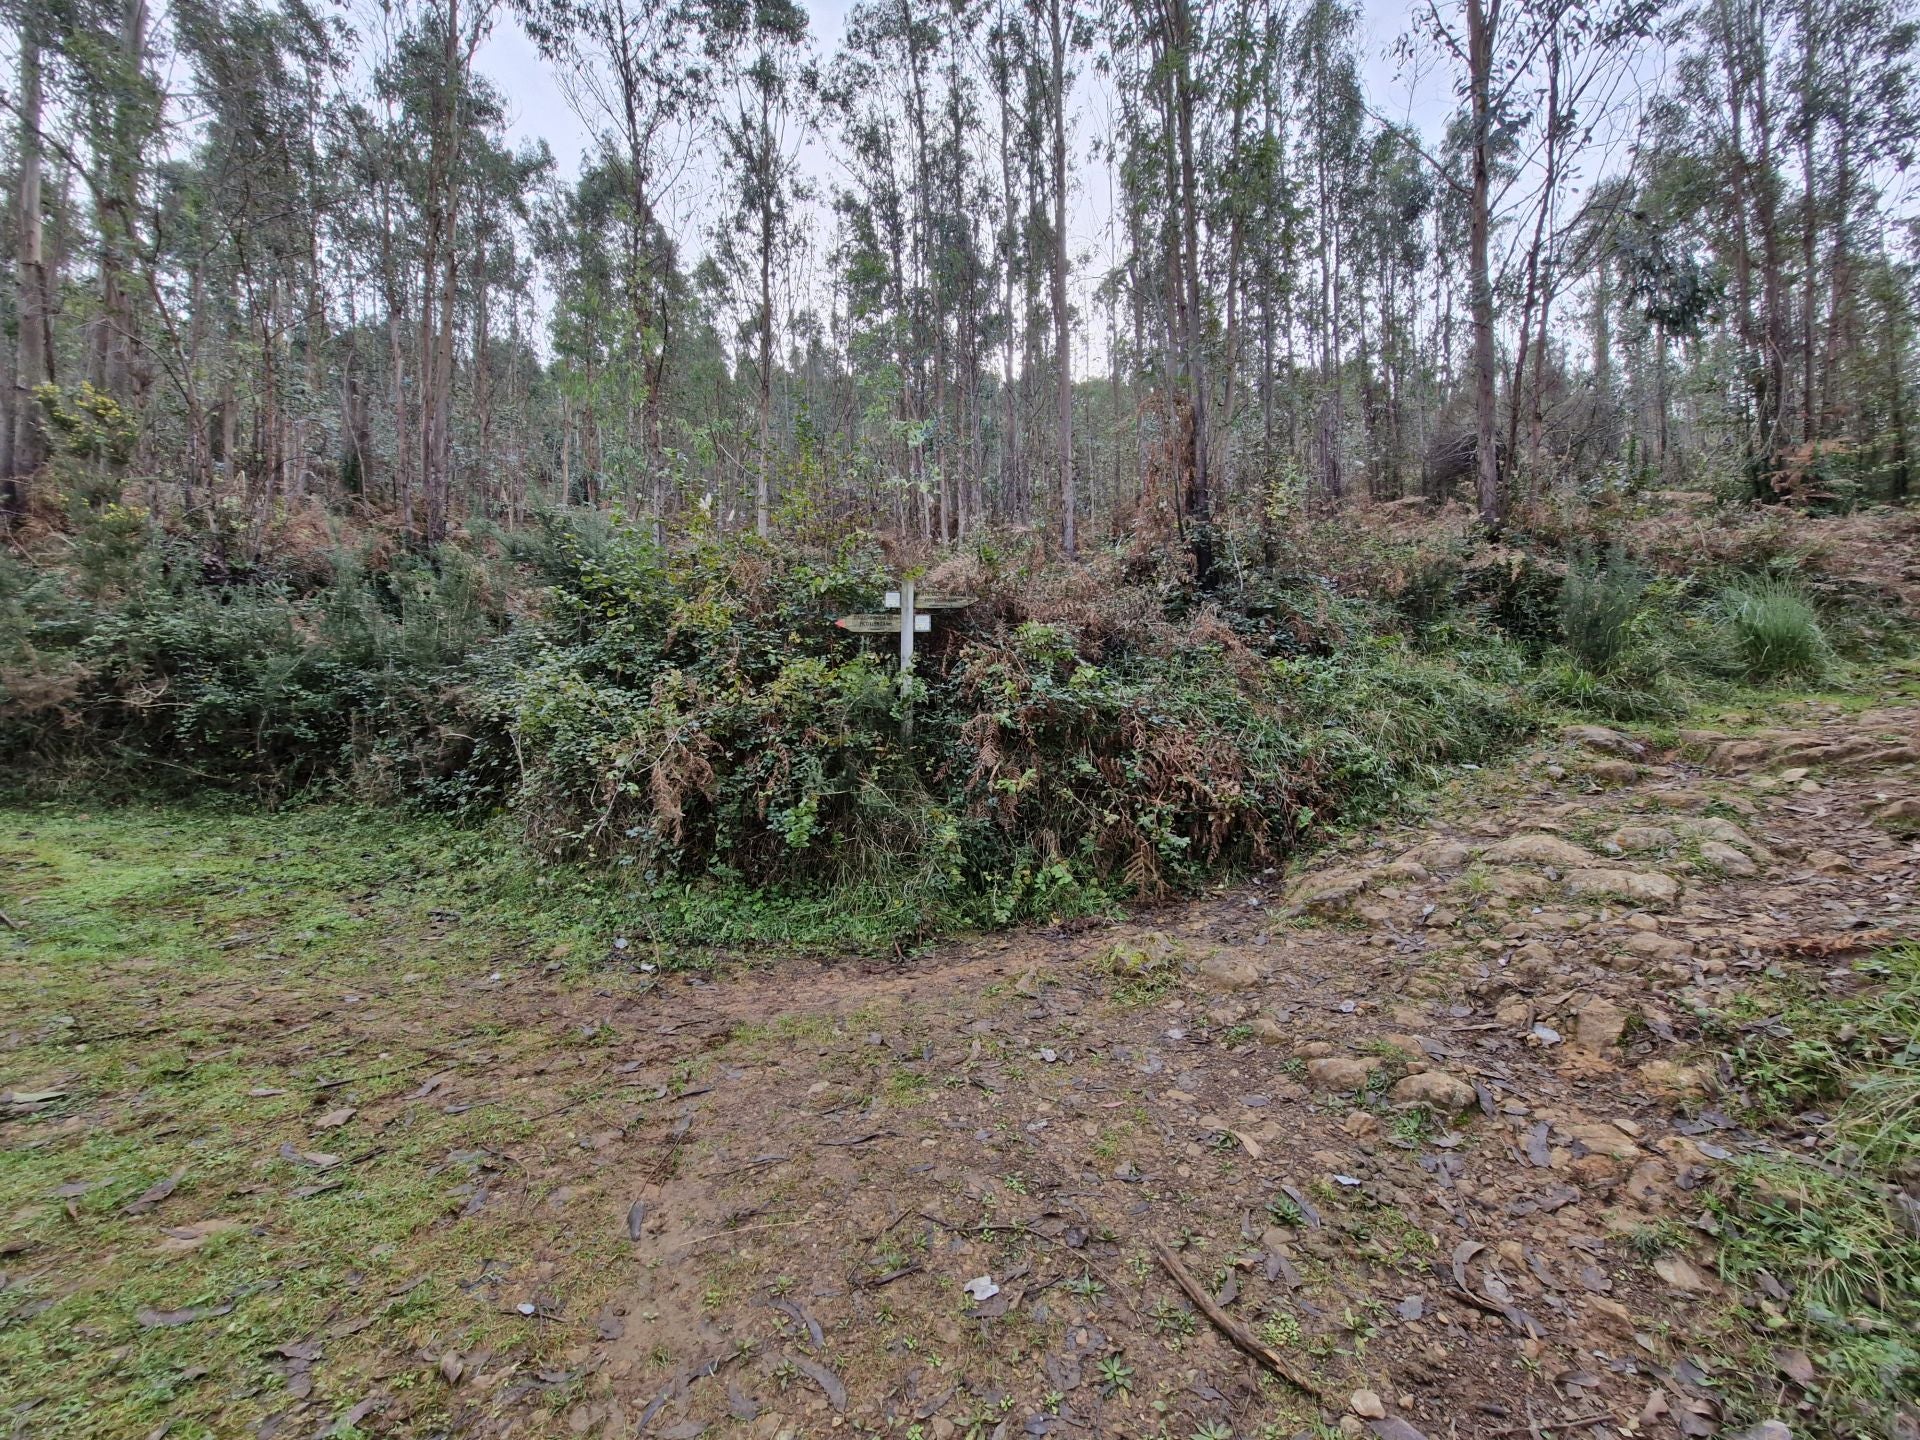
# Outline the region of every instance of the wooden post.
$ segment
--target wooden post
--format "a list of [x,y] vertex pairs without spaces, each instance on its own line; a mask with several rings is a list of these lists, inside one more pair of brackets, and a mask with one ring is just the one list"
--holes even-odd
[[900,599],[901,604],[900,651],[900,682],[904,708],[902,728],[903,743],[911,745],[913,726],[912,705],[909,685],[914,652],[915,622],[915,609],[914,580],[905,577],[901,582]]

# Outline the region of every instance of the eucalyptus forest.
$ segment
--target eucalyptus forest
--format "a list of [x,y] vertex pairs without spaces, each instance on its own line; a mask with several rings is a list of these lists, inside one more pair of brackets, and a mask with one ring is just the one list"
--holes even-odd
[[755,0],[751,0],[0,0],[0,1433],[39,1440],[540,1437],[946,1440],[1908,1440],[1920,1431],[1920,775],[1920,14],[1908,0]]

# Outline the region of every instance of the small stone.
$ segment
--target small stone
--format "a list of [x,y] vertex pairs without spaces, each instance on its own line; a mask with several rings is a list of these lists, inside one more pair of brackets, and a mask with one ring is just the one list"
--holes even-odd
[[1625,758],[1636,758],[1646,754],[1644,745],[1611,728],[1597,725],[1574,725],[1561,730],[1563,740],[1600,754]]
[[1339,1092],[1355,1091],[1362,1088],[1382,1063],[1378,1057],[1327,1057],[1310,1060],[1307,1065],[1308,1081],[1317,1089]]
[[1379,1420],[1385,1417],[1385,1407],[1381,1397],[1375,1391],[1362,1389],[1354,1392],[1350,1398],[1350,1407],[1353,1413],[1365,1419]]
[[1431,1070],[1404,1077],[1391,1088],[1388,1096],[1396,1105],[1423,1105],[1441,1113],[1452,1115],[1476,1103],[1476,1093],[1469,1083],[1444,1071]]

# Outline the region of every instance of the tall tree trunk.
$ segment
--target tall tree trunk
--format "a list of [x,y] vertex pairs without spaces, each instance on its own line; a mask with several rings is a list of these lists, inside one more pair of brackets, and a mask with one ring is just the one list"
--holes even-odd
[[1048,13],[1051,62],[1050,122],[1052,159],[1053,247],[1051,270],[1051,300],[1053,313],[1056,378],[1058,476],[1063,516],[1062,525],[1063,554],[1070,560],[1077,557],[1077,505],[1073,453],[1072,414],[1073,383],[1071,367],[1070,322],[1067,293],[1068,269],[1067,200],[1069,182],[1065,128],[1066,54],[1068,15],[1063,14],[1064,0],[1050,0]]
[[1476,427],[1476,492],[1480,520],[1488,529],[1498,528],[1503,518],[1500,464],[1496,439],[1494,300],[1489,266],[1490,190],[1492,128],[1491,99],[1494,47],[1502,0],[1467,0],[1469,78],[1472,117],[1469,258],[1474,356]]
[[1165,0],[1169,49],[1173,63],[1173,94],[1179,182],[1180,249],[1184,251],[1184,354],[1191,404],[1190,465],[1188,504],[1189,542],[1197,584],[1206,589],[1215,583],[1215,544],[1208,442],[1209,398],[1203,317],[1197,164],[1194,134],[1194,98],[1190,64],[1195,39],[1189,0]]
[[20,99],[17,144],[19,175],[16,209],[16,314],[18,327],[10,455],[6,473],[0,477],[0,520],[10,523],[25,514],[28,480],[43,466],[48,454],[48,441],[37,388],[52,381],[51,292],[44,249],[41,126],[43,99],[41,44],[35,6],[28,6],[18,31]]

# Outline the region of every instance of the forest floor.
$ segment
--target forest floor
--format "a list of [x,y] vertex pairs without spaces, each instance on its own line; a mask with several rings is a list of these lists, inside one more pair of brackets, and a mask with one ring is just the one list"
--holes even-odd
[[[673,972],[618,940],[556,944],[522,913],[475,897],[469,841],[348,810],[0,810],[0,1433],[38,1437],[438,1435],[1116,1437],[1703,1435],[1768,1412],[1817,1434],[1842,1347],[1808,1346],[1722,1250],[1729,1173],[1807,1152],[1819,1117],[1787,1113],[1734,1058],[1793,1004],[1842,1015],[1920,923],[1920,674],[1885,674],[1861,697],[1811,697],[1642,737],[1577,727],[1433,795],[1417,819],[1351,838],[1304,867],[1121,921],[953,941],[907,959],[833,958]],[[1275,1363],[1236,1347],[1177,1282],[1176,1269]]]

